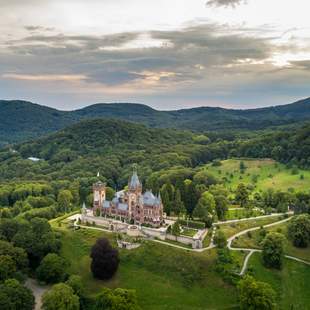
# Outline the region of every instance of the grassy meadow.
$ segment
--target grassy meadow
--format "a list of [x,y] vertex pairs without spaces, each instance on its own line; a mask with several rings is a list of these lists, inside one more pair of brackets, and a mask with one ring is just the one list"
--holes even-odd
[[[81,275],[86,287],[87,293],[91,295],[99,292],[102,287],[107,286],[113,288],[119,287],[136,289],[141,308],[150,310],[161,309],[238,309],[236,288],[223,282],[219,275],[212,270],[216,256],[216,250],[200,253],[194,253],[147,241],[137,249],[131,251],[120,249],[121,264],[117,274],[111,281],[105,282],[94,279],[91,274],[89,253],[91,247],[99,237],[108,237],[115,246],[114,234],[105,233],[99,231],[83,229],[75,231],[61,229],[63,243],[61,255],[70,261],[69,273]],[[237,259],[241,264],[243,260],[243,253],[236,253]]]
[[[67,228],[67,224],[65,219],[62,225],[53,225],[62,235],[62,244],[61,255],[70,261],[68,272],[82,276],[88,295],[93,295],[99,292],[105,286],[112,288],[121,287],[135,289],[142,309],[156,310],[161,309],[199,310],[206,309],[239,309],[236,288],[224,282],[220,276],[214,270],[216,255],[215,249],[199,253],[195,253],[170,247],[150,241],[145,241],[138,249],[132,250],[119,249],[121,262],[116,276],[111,280],[106,282],[94,279],[90,270],[90,250],[97,238],[104,237],[108,238],[115,247],[116,245],[115,234],[88,229],[73,230]],[[258,279],[268,282],[274,287],[278,294],[279,309],[290,309],[292,303],[301,306],[293,309],[308,309],[303,307],[309,302],[306,292],[309,287],[309,282],[310,268],[300,263],[285,260],[283,271],[271,271],[264,268],[260,261],[260,256],[255,254],[250,261],[249,270]],[[251,227],[263,225],[280,219],[276,216],[271,218],[260,220],[251,220],[239,223],[234,227],[230,227],[228,231],[232,233]],[[236,263],[233,270],[240,271],[246,253],[234,251],[231,253],[235,257]],[[229,227],[228,223],[221,226],[225,232],[225,226]],[[291,274],[294,281],[298,281],[297,284],[289,279]],[[284,228],[280,225],[274,228],[280,228]],[[305,259],[305,256],[298,256]]]
[[[277,232],[281,233],[286,237],[284,243],[285,254],[297,257],[305,260],[310,261],[310,247],[304,249],[293,246],[291,241],[287,239],[287,232],[288,222],[287,222],[267,228],[266,229],[267,232]],[[261,245],[260,244],[262,240],[259,230],[252,232],[248,234],[243,235],[234,240],[233,246],[238,247],[245,248],[249,247],[250,248],[256,248],[260,249]]]
[[[240,183],[250,184],[255,185],[255,191],[264,190],[270,188],[287,191],[286,190],[294,188],[296,190],[306,190],[310,188],[310,170],[290,169],[283,165],[271,159],[229,159],[227,160],[221,161],[221,166],[213,166],[209,164],[205,166],[207,170],[223,181],[227,188],[234,190],[238,185]],[[243,174],[240,171],[240,162],[242,161],[246,168]]]
[[284,260],[284,265],[281,271],[267,268],[262,265],[261,257],[261,253],[256,253],[250,258],[249,265],[249,269],[253,275],[257,280],[269,283],[275,290],[277,294],[277,301],[278,305],[277,309],[286,310],[296,309],[297,310],[309,310],[310,308],[310,267],[300,263],[287,259]]
[[270,216],[270,217],[254,219],[246,220],[238,222],[228,223],[217,225],[218,230],[219,229],[225,234],[226,238],[228,238],[239,232],[247,229],[250,228],[262,226],[275,222],[280,221],[284,217],[277,215],[273,216]]

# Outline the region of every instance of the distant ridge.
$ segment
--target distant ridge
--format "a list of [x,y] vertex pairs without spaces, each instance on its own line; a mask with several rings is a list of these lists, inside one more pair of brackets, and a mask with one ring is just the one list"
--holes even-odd
[[203,107],[170,111],[158,111],[146,105],[133,103],[99,103],[80,109],[72,111],[62,111],[30,102],[19,100],[8,101],[6,100],[0,100],[0,145],[22,141],[44,135],[66,127],[83,119],[104,118],[120,119],[135,122],[142,123],[150,127],[169,128],[185,129],[197,131],[256,130],[272,126],[277,126],[290,124],[310,120],[310,97],[290,104],[263,108],[242,110],[228,109],[216,107]]

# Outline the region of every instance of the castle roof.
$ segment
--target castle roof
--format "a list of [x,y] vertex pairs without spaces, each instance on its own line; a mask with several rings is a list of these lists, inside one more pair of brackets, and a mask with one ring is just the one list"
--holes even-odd
[[141,187],[141,184],[138,176],[136,171],[134,171],[129,183],[129,189],[133,190],[138,188]]
[[128,207],[128,205],[124,203],[118,203],[117,208],[118,209],[122,211],[127,211]]
[[161,197],[157,197],[151,192],[153,191],[146,191],[143,195],[143,203],[148,206],[150,206],[159,205],[161,201],[160,198]]
[[107,201],[107,200],[103,202],[103,207],[105,208],[109,208],[110,206],[110,201]]

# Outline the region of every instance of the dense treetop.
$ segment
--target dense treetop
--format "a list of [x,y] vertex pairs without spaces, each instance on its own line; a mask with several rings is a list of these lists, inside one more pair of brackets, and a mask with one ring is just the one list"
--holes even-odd
[[271,126],[275,126],[298,122],[309,119],[310,111],[310,98],[292,104],[281,106],[248,110],[235,110],[219,108],[205,107],[172,111],[158,111],[144,105],[138,104],[123,103],[113,104],[95,104],[79,110],[73,111],[61,111],[21,100],[11,101],[0,100],[0,145],[38,137],[48,133],[56,131],[65,127],[82,119],[98,118],[110,118],[126,120],[142,123],[151,127],[171,128],[186,129],[198,131],[239,130],[237,129],[254,130],[261,129]]

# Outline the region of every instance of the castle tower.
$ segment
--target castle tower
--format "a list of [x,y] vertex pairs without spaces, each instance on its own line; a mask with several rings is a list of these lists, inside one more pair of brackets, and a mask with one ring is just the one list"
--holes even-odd
[[137,166],[133,164],[133,173],[130,179],[129,178],[128,189],[128,199],[129,213],[129,217],[135,221],[136,223],[136,220],[142,210],[140,210],[140,198],[142,194],[142,185],[137,174]]
[[137,174],[137,166],[135,165],[133,165],[133,172],[132,176],[129,181],[128,185],[128,189],[129,191],[137,194],[141,194],[142,192],[142,185]]
[[94,195],[93,202],[93,209],[94,213],[97,209],[101,209],[106,198],[106,184],[99,181],[93,185],[93,197]]

